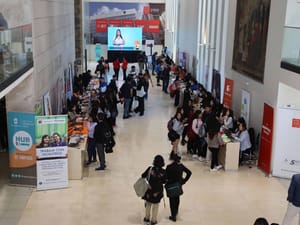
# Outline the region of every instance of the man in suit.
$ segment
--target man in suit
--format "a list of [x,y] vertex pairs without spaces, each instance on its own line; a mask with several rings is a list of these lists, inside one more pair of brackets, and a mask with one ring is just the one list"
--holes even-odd
[[296,174],[292,176],[292,178],[288,191],[288,195],[287,199],[289,203],[288,204],[287,210],[285,216],[283,220],[282,225],[289,225],[291,224],[293,219],[297,214],[298,213],[299,214],[298,225],[300,225],[300,174]]

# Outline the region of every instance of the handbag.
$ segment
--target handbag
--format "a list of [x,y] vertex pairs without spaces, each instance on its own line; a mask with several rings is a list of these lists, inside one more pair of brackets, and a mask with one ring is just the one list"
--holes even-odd
[[171,198],[176,197],[177,197],[183,194],[182,185],[178,182],[176,182],[171,184],[165,185],[165,187],[167,195],[167,197]]
[[149,181],[152,168],[152,166],[149,170],[148,175],[146,178],[141,177],[135,182],[133,186],[137,196],[139,197],[143,197],[150,186]]

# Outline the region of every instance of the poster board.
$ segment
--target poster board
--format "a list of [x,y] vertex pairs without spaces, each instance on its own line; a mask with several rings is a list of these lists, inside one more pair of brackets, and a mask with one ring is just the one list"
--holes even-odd
[[67,158],[68,154],[67,139],[67,128],[68,120],[67,115],[57,115],[53,116],[38,116],[35,118],[36,132],[35,130],[37,147],[36,149],[37,167],[37,190],[44,190],[60,188],[64,188],[68,186],[68,162]]
[[7,117],[8,131],[9,153],[10,179],[11,184],[35,186],[36,184],[36,166],[35,149],[36,145],[35,138],[35,114],[31,113],[17,112],[8,112]]

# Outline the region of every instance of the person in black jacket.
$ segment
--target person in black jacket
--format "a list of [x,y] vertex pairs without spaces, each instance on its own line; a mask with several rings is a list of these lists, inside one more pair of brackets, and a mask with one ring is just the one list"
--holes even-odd
[[294,218],[299,213],[298,224],[300,224],[300,174],[294,174],[292,177],[290,185],[288,190],[288,194],[287,198],[288,204],[287,208],[286,213],[283,220],[282,225],[291,225]]
[[[166,173],[164,169],[163,168],[165,164],[164,161],[163,157],[160,155],[156,155],[153,162],[153,166],[148,167],[144,173],[142,175],[143,179],[144,178],[148,177],[149,171],[150,169],[150,176],[149,181],[150,187],[146,192],[143,198],[145,201],[145,213],[144,222],[149,223],[152,225],[157,224],[157,216],[158,212],[159,204],[163,196],[163,185],[166,181]],[[151,214],[151,210],[152,208],[152,212]]]
[[105,134],[105,130],[106,132],[109,128],[105,121],[104,122],[105,116],[105,114],[101,112],[97,114],[98,123],[95,128],[94,133],[94,138],[96,143],[96,147],[98,155],[99,160],[101,165],[94,170],[105,170],[106,166],[105,161],[105,156],[104,147],[106,141]]
[[[170,156],[171,164],[168,165],[166,169],[167,181],[166,186],[173,184],[177,182],[182,185],[184,185],[189,179],[192,173],[192,172],[181,163],[180,164],[181,157],[179,156],[175,153],[171,152]],[[169,201],[171,214],[169,217],[170,220],[176,222],[176,217],[178,213],[178,211],[180,200],[180,196],[176,196],[178,197],[169,197]],[[183,171],[186,175],[184,178],[183,175]]]

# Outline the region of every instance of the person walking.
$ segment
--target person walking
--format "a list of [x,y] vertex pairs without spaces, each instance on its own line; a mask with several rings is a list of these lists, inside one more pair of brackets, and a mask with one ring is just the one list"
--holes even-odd
[[146,178],[150,171],[150,176],[149,181],[150,187],[142,198],[143,199],[145,200],[145,214],[144,221],[145,223],[149,223],[151,225],[157,224],[157,217],[158,213],[159,205],[160,202],[163,197],[163,185],[166,181],[166,173],[164,169],[163,168],[165,164],[164,161],[163,157],[160,155],[156,155],[154,158],[153,162],[153,166],[148,167],[144,173],[142,175],[143,178]]
[[287,198],[288,204],[287,208],[286,213],[283,220],[282,225],[288,225],[292,224],[292,221],[297,214],[299,215],[298,221],[298,225],[300,225],[300,174],[296,174],[292,176],[291,182],[288,190],[288,194]]
[[[190,178],[192,174],[192,172],[186,167],[181,163],[180,164],[181,157],[176,154],[177,153],[171,152],[170,157],[171,162],[172,163],[167,166],[166,171],[167,181],[165,186],[168,187],[168,186],[179,182],[180,186],[184,185]],[[180,201],[180,195],[173,197],[169,197],[169,201],[171,214],[172,215],[168,217],[171,221],[176,222],[179,207]],[[186,173],[185,177],[183,177],[183,173]]]

